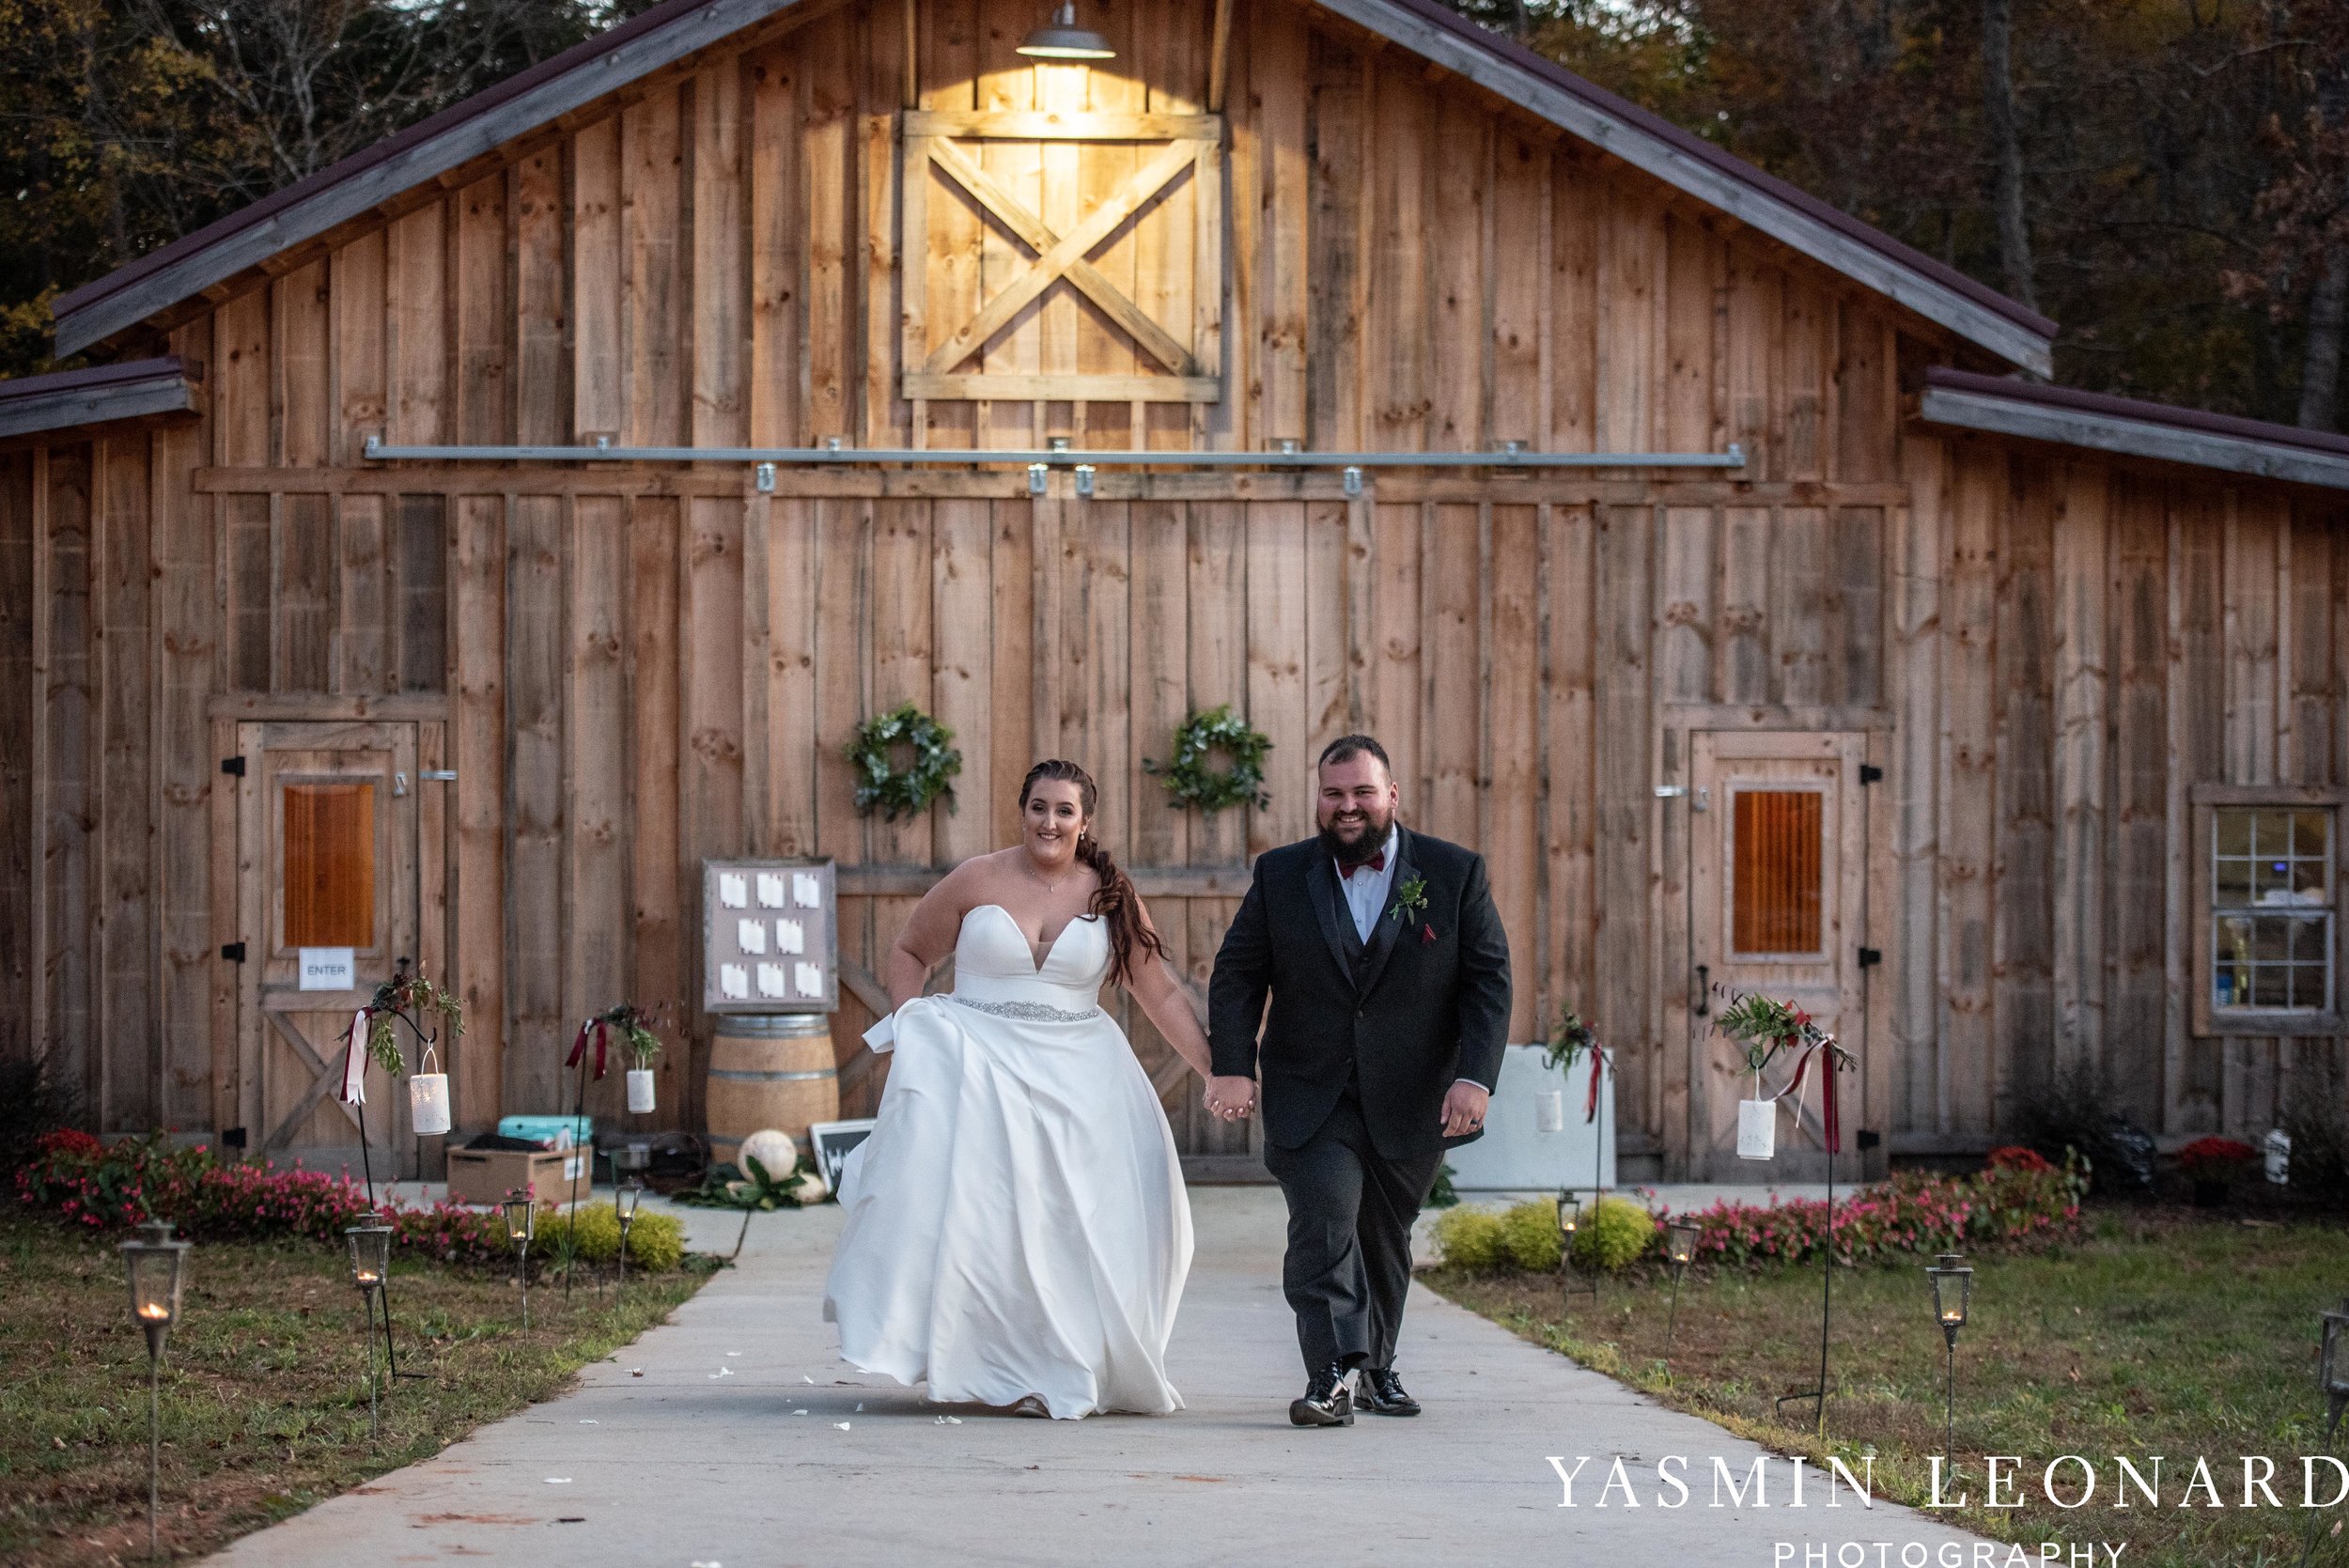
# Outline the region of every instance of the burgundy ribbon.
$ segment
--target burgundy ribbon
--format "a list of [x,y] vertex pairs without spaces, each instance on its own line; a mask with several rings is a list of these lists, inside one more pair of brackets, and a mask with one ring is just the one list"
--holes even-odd
[[1589,1048],[1592,1063],[1586,1096],[1585,1119],[1587,1125],[1594,1123],[1599,1103],[1604,1066],[1604,1048],[1595,1044]]
[[1806,1072],[1813,1057],[1824,1054],[1822,1123],[1825,1145],[1829,1154],[1840,1152],[1841,1141],[1836,1063],[1832,1040],[1821,1040],[1798,1058],[1795,1073],[1785,1093],[1798,1098]]
[[564,1064],[567,1068],[580,1064],[592,1034],[595,1047],[594,1078],[599,1081],[605,1076],[608,1041],[608,1026],[600,1018],[589,1018],[582,1023]]

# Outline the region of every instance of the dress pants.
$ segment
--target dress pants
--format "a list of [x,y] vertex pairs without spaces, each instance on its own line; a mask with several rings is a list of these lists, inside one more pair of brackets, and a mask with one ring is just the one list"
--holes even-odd
[[1283,1288],[1296,1317],[1299,1346],[1310,1376],[1335,1360],[1346,1366],[1392,1366],[1409,1281],[1411,1227],[1442,1159],[1441,1148],[1401,1161],[1388,1160],[1373,1146],[1355,1086],[1351,1083],[1314,1136],[1298,1148],[1266,1147],[1265,1162],[1284,1191],[1289,1212]]

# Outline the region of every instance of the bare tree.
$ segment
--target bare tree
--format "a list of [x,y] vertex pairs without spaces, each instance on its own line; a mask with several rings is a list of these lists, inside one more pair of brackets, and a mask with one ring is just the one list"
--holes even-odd
[[1983,0],[1981,46],[1985,120],[1994,169],[1994,204],[2005,292],[2030,308],[2037,309],[2035,278],[2024,202],[2024,167],[2011,64],[2013,30],[2012,0]]

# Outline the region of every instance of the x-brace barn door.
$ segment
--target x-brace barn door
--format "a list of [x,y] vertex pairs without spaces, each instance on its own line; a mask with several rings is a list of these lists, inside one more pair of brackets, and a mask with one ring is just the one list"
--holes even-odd
[[[910,400],[1020,400],[1213,403],[1220,400],[1222,277],[1221,116],[1209,115],[908,110],[903,116],[902,218],[907,248],[902,351],[904,395]],[[1091,304],[1135,350],[1132,373],[1004,371],[987,365],[988,349],[1057,288],[1070,289]],[[996,249],[992,276],[984,266],[975,288],[935,240],[932,201],[961,203],[973,210],[980,225],[1019,247]],[[1068,172],[1089,149],[1112,149],[1131,169],[1114,179],[1074,179]],[[1190,303],[1185,319],[1168,320],[1144,306],[1176,293],[1160,284],[1178,275]],[[1071,156],[992,157],[989,151],[1021,144],[1056,148]],[[1178,211],[1189,217],[1180,233],[1173,231]]]

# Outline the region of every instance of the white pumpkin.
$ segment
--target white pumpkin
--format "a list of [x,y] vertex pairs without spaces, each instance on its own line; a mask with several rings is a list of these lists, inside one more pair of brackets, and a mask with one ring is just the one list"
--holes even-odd
[[788,1135],[780,1130],[770,1128],[754,1132],[742,1141],[736,1163],[746,1176],[753,1174],[749,1161],[754,1157],[765,1169],[770,1178],[781,1185],[786,1185],[798,1159],[796,1146]]
[[802,1175],[794,1183],[788,1185],[789,1192],[794,1201],[803,1205],[810,1205],[821,1203],[830,1196],[830,1188],[819,1174],[812,1172]]

